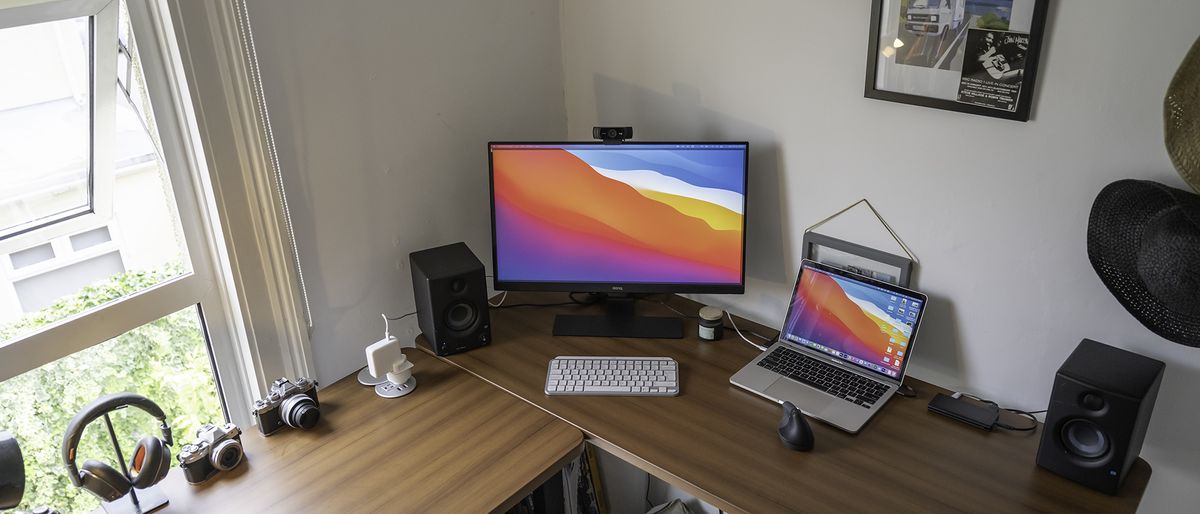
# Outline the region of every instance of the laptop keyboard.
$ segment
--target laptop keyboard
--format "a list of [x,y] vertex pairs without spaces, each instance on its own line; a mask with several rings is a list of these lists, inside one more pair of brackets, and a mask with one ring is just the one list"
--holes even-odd
[[847,371],[785,347],[776,347],[773,351],[757,363],[760,366],[852,403],[868,408],[873,406],[887,390],[887,385],[861,375]]

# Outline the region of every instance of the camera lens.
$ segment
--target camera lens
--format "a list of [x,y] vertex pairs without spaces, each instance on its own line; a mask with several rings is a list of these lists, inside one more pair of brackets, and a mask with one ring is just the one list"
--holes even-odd
[[617,137],[618,133],[619,132],[615,129],[609,129],[607,135],[609,138],[613,138]]
[[288,398],[282,403],[280,413],[282,418],[287,425],[294,428],[309,429],[313,428],[319,420],[320,414],[319,410],[314,401],[308,395],[298,394]]
[[229,470],[237,466],[242,461],[243,451],[240,442],[234,439],[230,439],[217,444],[210,453],[210,462],[214,468],[223,471]]

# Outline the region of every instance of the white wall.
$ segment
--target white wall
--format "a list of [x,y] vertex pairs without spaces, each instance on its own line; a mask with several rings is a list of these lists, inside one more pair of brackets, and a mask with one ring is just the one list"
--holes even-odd
[[[490,224],[487,187],[486,142],[490,139],[560,139],[566,135],[557,0],[396,2],[384,0],[332,2],[316,0],[255,0],[249,7],[270,112],[293,214],[314,320],[311,339],[319,380],[329,384],[364,365],[362,348],[382,337],[381,311],[393,316],[413,310],[408,253],[427,247],[464,240],[490,268]],[[412,336],[415,317],[405,321]]]
[[878,207],[923,262],[916,285],[932,297],[911,373],[949,387],[965,388],[1015,407],[1037,410],[1045,407],[1055,369],[1084,336],[1165,360],[1168,367],[1143,455],[1155,469],[1142,512],[1190,511],[1199,502],[1200,438],[1194,437],[1196,383],[1200,382],[1199,351],[1168,343],[1149,332],[1121,308],[1098,280],[1085,257],[1085,228],[1092,199],[1105,183],[1132,176],[1182,186],[1163,151],[1160,102],[1172,74],[1199,31],[1200,4],[1194,0],[1123,1],[1065,0],[1053,1],[1032,123],[1025,124],[863,99],[863,88],[870,1],[795,0],[748,2],[611,0],[606,2],[563,1],[561,33],[569,136],[586,140],[594,124],[631,124],[640,140],[721,139],[751,141],[749,281],[747,295],[712,299],[774,326],[782,316],[798,261],[802,229],[865,195]]

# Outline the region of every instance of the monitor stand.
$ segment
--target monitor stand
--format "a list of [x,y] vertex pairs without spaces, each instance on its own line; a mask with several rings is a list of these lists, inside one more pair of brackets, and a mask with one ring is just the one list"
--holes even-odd
[[560,314],[555,317],[553,335],[560,336],[613,337],[634,338],[681,339],[684,334],[683,319],[676,317],[658,317],[636,316],[635,311],[636,299],[626,295],[618,296],[609,295],[605,301],[607,313],[603,315],[572,315]]

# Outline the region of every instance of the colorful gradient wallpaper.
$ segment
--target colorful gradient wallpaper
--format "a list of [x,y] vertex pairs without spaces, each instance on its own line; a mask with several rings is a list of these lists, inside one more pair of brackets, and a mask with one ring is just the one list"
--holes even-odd
[[897,293],[815,269],[806,267],[802,272],[796,286],[784,332],[788,340],[837,356],[867,369],[893,377],[899,377],[907,359],[913,328],[919,320],[923,303],[921,299]]
[[618,146],[598,144],[495,144],[491,145],[497,278],[504,281],[553,282],[704,284],[739,285],[742,281],[744,231],[746,146],[742,144],[626,144]]

